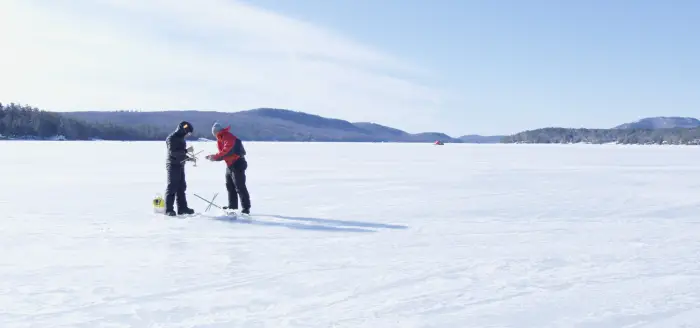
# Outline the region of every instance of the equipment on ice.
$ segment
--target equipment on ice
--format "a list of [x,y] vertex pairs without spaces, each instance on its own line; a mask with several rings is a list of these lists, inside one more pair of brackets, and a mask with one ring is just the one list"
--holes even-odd
[[157,194],[154,198],[152,202],[154,208],[154,212],[157,213],[164,214],[165,212],[165,201],[161,194]]
[[[214,203],[214,199],[218,196],[218,192],[213,196],[211,200],[209,200],[195,193],[194,195],[205,202],[209,204],[206,208],[204,212],[206,212],[210,210],[212,206],[217,208],[221,210],[227,214],[228,215],[238,216],[239,214],[234,210],[227,207],[222,207]],[[240,215],[248,215],[247,213],[241,212]]]
[[203,152],[204,151],[200,151],[196,153],[194,153],[194,149],[191,145],[187,150],[186,155],[185,153],[186,158],[180,162],[182,163],[180,164],[185,164],[189,161],[193,162],[193,166],[197,168],[197,159],[198,161],[197,155]]
[[213,202],[218,195],[218,193],[214,194],[214,195],[210,201],[200,196],[195,193],[194,195],[199,198],[208,203],[209,205],[206,207],[204,212],[208,212],[211,208],[213,206],[218,208],[221,209],[221,207],[220,207]]
[[[209,200],[195,193],[195,196],[208,204],[204,211],[205,213],[209,211],[213,207],[217,208],[222,211],[228,216],[235,218],[240,217],[242,218],[249,217],[249,215],[245,213],[238,213],[234,210],[230,209],[227,207],[222,207],[213,202],[219,194],[215,193],[213,197]],[[165,214],[165,200],[161,194],[156,194],[152,201],[153,208],[155,213],[161,214]],[[196,215],[194,212],[190,215]]]

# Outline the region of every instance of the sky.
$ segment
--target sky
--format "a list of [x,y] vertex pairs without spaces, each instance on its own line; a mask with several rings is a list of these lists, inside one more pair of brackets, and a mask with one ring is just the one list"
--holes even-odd
[[607,0],[573,1],[535,0],[420,0],[296,0],[205,0],[189,1],[151,0],[0,0],[0,102],[25,104],[52,111],[95,110],[213,110],[230,112],[263,107],[283,108],[352,121],[373,122],[413,132],[443,132],[455,137],[468,134],[498,135],[545,127],[605,128],[651,116],[700,116],[700,1]]

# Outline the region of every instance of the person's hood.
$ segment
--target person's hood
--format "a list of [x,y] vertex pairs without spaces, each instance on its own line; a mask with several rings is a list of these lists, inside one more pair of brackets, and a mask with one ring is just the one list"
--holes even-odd
[[186,121],[181,121],[178,125],[175,131],[175,134],[179,136],[184,136],[188,133],[193,133],[193,128],[192,124]]

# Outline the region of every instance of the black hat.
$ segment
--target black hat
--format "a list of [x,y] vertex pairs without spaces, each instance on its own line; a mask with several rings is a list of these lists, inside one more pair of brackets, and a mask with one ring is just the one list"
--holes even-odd
[[179,129],[185,131],[185,133],[193,133],[193,128],[192,124],[186,121],[182,121],[178,126]]

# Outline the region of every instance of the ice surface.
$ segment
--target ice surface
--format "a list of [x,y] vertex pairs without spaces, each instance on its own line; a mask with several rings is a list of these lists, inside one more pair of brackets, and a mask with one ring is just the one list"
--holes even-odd
[[[373,327],[700,327],[700,164],[700,151],[695,147],[590,145],[480,145],[285,143],[246,143],[250,165],[248,179],[255,218],[247,222],[207,218],[175,219],[152,214],[151,197],[165,189],[164,142],[63,142],[1,141],[0,236],[0,327]],[[218,203],[224,204],[224,164],[203,161],[187,168],[189,203],[199,211],[207,206],[191,193],[209,197],[219,191]],[[214,151],[214,143],[192,143],[197,150]]]

